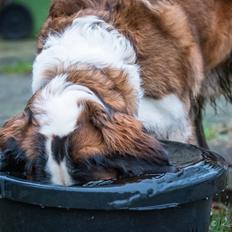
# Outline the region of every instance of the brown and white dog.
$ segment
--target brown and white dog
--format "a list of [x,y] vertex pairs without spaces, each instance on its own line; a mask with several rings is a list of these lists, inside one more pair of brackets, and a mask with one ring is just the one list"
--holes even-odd
[[1,154],[5,169],[25,171],[27,176],[32,179],[66,185],[97,179],[107,179],[138,175],[151,165],[156,165],[157,170],[170,171],[168,161],[160,143],[154,138],[171,140],[200,145],[204,143],[200,120],[201,104],[206,99],[221,93],[230,97],[230,84],[229,75],[232,46],[232,1],[227,0],[87,0],[53,0],[48,18],[41,30],[38,41],[38,53],[33,66],[33,94],[24,112],[8,121],[0,131],[0,142]]

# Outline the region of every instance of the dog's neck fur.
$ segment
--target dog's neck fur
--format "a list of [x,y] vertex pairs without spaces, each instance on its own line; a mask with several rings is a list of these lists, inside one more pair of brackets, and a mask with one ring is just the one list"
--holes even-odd
[[46,73],[51,71],[53,69],[59,69],[59,67],[63,67],[63,72],[70,72],[70,70],[89,70],[93,67],[100,70],[107,68],[120,71],[127,75],[127,84],[132,87],[138,101],[142,95],[139,72],[139,68],[136,63],[136,55],[132,45],[127,39],[111,26],[95,16],[88,16],[75,19],[71,25],[66,28],[62,34],[55,34],[48,36],[48,37],[43,50],[36,58],[33,68],[33,82],[32,86],[33,92],[35,92],[46,84]]
[[33,93],[44,86],[52,79],[60,75],[67,75],[67,81],[76,84],[85,86],[92,90],[109,106],[114,110],[138,117],[143,122],[147,129],[156,134],[159,138],[166,139],[177,140],[183,142],[189,141],[191,134],[191,127],[187,119],[188,116],[184,104],[176,95],[171,93],[156,100],[155,99],[143,98],[143,90],[139,71],[139,67],[136,63],[136,53],[131,43],[125,36],[121,34],[112,26],[99,18],[95,16],[86,16],[75,19],[70,26],[65,28],[63,33],[57,34],[49,35],[42,51],[36,58],[33,69]]

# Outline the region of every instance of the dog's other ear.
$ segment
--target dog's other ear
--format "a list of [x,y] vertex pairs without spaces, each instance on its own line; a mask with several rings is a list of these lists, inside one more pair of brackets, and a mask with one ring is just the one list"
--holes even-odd
[[26,109],[25,112],[22,113],[12,118],[5,123],[1,129],[0,127],[0,170],[4,171],[11,170],[11,171],[16,170],[20,172],[24,165],[24,160],[25,158],[23,150],[19,147],[19,145],[23,139],[23,132],[26,127],[31,120],[31,112]]
[[19,175],[23,176],[24,174],[26,161],[26,157],[24,152],[18,145],[16,140],[12,138],[9,138],[4,145],[4,147],[2,150],[0,147],[0,171],[5,171],[10,172],[14,175]]
[[98,104],[92,103],[90,108],[89,106],[91,120],[95,127],[96,127],[101,131],[104,141],[106,145],[109,150],[109,153],[135,157],[139,159],[149,160],[156,164],[163,166],[169,165],[168,159],[166,154],[158,140],[144,132],[142,123],[131,116],[121,113],[116,112],[108,113],[103,107]]
[[10,138],[16,138],[21,139],[22,127],[23,129],[30,119],[30,114],[26,111],[24,112],[19,114],[13,117],[4,123],[3,127],[1,128],[0,129],[0,147],[2,147],[5,142]]

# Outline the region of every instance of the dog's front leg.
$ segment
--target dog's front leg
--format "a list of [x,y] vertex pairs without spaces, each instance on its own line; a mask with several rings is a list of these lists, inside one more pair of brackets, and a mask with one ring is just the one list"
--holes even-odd
[[6,158],[2,150],[0,148],[0,171],[5,171],[7,165],[6,160]]
[[192,75],[191,74],[192,80],[192,85],[193,95],[196,96],[199,94],[201,84],[204,79],[204,70],[203,59],[199,44],[198,43],[197,38],[193,31],[194,25],[192,25],[188,18],[187,14],[181,5],[171,0],[160,0],[156,3],[152,7],[153,12],[159,20],[160,23],[163,30],[171,36],[176,42],[182,52],[185,56],[188,62],[191,69]]

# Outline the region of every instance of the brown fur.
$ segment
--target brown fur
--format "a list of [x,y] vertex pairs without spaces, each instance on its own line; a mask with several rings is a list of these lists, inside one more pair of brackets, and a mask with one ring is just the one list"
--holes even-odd
[[38,128],[35,126],[31,120],[30,116],[26,110],[25,112],[14,117],[8,121],[2,126],[4,127],[0,129],[0,148],[4,148],[5,145],[9,139],[13,139],[19,146],[20,144],[20,148],[22,151],[26,151],[25,154],[26,158],[30,159],[30,160],[34,158],[36,155],[36,149],[34,145],[35,143],[35,137],[38,132]]
[[[190,0],[151,0],[147,1],[139,0],[121,0],[113,1],[109,0],[101,1],[81,1],[73,0],[63,1],[55,0],[52,7],[47,21],[41,31],[39,38],[38,49],[41,50],[43,46],[43,42],[50,32],[61,31],[72,22],[74,18],[85,15],[97,15],[113,25],[122,33],[132,41],[136,50],[146,95],[156,98],[160,98],[168,94],[173,93],[180,97],[185,103],[193,122],[193,127],[196,126],[194,122],[198,114],[193,111],[198,103],[193,99],[212,97],[218,94],[223,94],[230,97],[230,81],[221,70],[219,75],[210,75],[224,68],[225,59],[230,59],[232,47],[232,2],[228,0],[210,0],[204,1],[198,0],[194,1]],[[192,141],[198,140],[193,135]]]
[[[144,87],[147,95],[157,98],[159,98],[171,92],[176,94],[182,98],[187,98],[186,94],[192,93],[192,85],[194,80],[189,73],[191,72],[189,68],[190,64],[186,60],[180,49],[177,49],[172,37],[163,35],[163,31],[155,14],[141,1],[119,1],[119,6],[115,2],[115,7],[117,10],[111,8],[112,12],[91,10],[84,10],[66,18],[63,18],[50,16],[42,30],[39,39],[39,51],[41,47],[41,41],[44,41],[48,33],[53,31],[60,31],[73,21],[74,18],[84,15],[89,15],[91,14],[98,15],[115,26],[120,32],[125,34],[128,38],[132,40],[136,49],[138,58],[138,62],[141,67],[142,78],[144,81]],[[155,75],[155,82],[153,79]]]
[[128,115],[120,113],[106,114],[105,110],[95,103],[88,101],[86,104],[86,110],[77,122],[78,126],[78,133],[73,133],[72,140],[74,145],[73,150],[73,158],[76,160],[86,158],[94,155],[103,154],[111,155],[116,153],[127,156],[142,157],[145,159],[154,159],[154,162],[162,164],[165,159],[163,161],[162,154],[158,157],[153,155],[159,153],[162,149],[159,143],[152,137],[144,133],[142,123],[136,120],[132,117]]
[[100,69],[94,68],[96,67],[82,65],[80,70],[76,70],[75,66],[65,69],[61,66],[62,67],[55,67],[47,70],[44,74],[45,78],[47,81],[51,80],[54,76],[64,74],[68,74],[68,81],[73,83],[82,85],[87,87],[93,91],[109,106],[116,111],[118,111],[132,115],[137,112],[137,107],[135,102],[136,98],[132,88],[127,83],[127,74],[122,71],[108,68]]
[[[228,0],[210,0],[204,1],[198,0],[194,1],[190,0],[154,0],[146,1],[138,0],[94,1],[66,0],[68,1],[55,0],[52,7],[47,21],[41,31],[38,48],[42,49],[43,45],[42,41],[46,38],[49,32],[59,31],[72,22],[73,18],[83,15],[98,15],[114,25],[119,31],[123,33],[133,41],[138,54],[138,62],[142,68],[142,72],[145,83],[145,88],[148,94],[158,98],[171,90],[180,94],[184,92],[183,87],[187,84],[192,88],[193,83],[198,77],[194,76],[192,80],[190,73],[195,71],[201,67],[201,54],[198,53],[201,48],[203,59],[204,67],[202,71],[206,72],[214,68],[225,60],[231,52],[232,46],[232,24],[231,19],[232,3]],[[157,77],[154,88],[153,76]],[[152,5],[146,4],[149,1]],[[191,65],[193,69],[191,72]]]

